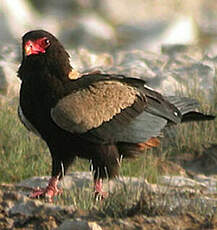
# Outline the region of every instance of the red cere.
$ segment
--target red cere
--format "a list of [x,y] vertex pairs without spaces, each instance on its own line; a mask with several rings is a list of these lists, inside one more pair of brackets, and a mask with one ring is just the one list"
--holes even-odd
[[50,42],[48,38],[47,40],[47,37],[42,37],[44,38],[40,38],[34,41],[29,40],[29,41],[26,42],[24,47],[25,51],[25,55],[27,56],[41,53],[45,53],[47,48],[50,46]]

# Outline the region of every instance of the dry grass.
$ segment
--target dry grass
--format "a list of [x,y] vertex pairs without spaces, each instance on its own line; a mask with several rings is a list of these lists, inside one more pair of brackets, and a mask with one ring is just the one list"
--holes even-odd
[[[49,152],[44,142],[27,131],[20,122],[17,116],[17,100],[14,100],[13,103],[1,105],[0,116],[0,165],[1,163],[0,172],[1,175],[0,182],[15,182],[36,175],[49,175],[51,163]],[[189,153],[196,155],[199,155],[205,147],[212,143],[216,143],[217,137],[217,122],[216,121],[196,122],[179,125],[176,129],[175,135],[169,139],[162,138],[162,143],[160,147],[147,152],[136,160],[132,161],[124,160],[121,170],[121,175],[132,176],[139,176],[144,175],[151,182],[156,182],[159,171],[156,155],[161,158],[161,160],[174,158],[178,155]],[[204,98],[203,93],[196,90],[189,90],[188,95],[199,100],[202,106],[201,107],[202,111],[209,113],[215,113],[217,110],[217,79],[214,88],[214,96],[213,103],[209,104]],[[73,171],[89,171],[89,165],[87,161],[78,159],[73,166]]]

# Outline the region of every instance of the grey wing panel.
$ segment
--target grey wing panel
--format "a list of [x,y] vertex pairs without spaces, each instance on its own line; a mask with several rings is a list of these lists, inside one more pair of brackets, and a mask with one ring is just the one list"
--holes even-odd
[[174,104],[170,103],[167,99],[157,92],[152,90],[148,88],[144,88],[145,96],[146,94],[147,102],[148,106],[144,109],[148,112],[156,115],[157,116],[164,118],[169,121],[173,123],[180,123],[181,121],[181,114],[179,110]]
[[123,126],[121,126],[115,118],[109,122],[104,123],[103,125],[95,129],[91,130],[86,134],[85,138],[90,138],[91,141],[103,143],[112,142],[124,142],[135,143],[144,142],[148,140],[152,137],[156,137],[160,135],[162,130],[166,126],[167,122],[167,120],[144,111],[139,115],[132,121],[127,125]]
[[186,97],[172,96],[168,96],[167,98],[169,102],[173,104],[178,108],[181,113],[181,115],[183,115],[189,112],[195,111],[199,108],[199,104],[197,100]]

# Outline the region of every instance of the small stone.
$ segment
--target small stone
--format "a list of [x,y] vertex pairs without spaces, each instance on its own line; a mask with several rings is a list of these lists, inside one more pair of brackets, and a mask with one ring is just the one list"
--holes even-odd
[[79,220],[67,219],[69,220],[65,220],[57,229],[58,230],[102,230],[102,228],[95,222],[90,222]]

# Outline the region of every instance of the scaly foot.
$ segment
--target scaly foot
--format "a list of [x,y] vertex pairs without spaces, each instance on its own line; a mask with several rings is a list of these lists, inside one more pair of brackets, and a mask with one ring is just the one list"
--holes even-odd
[[48,186],[45,188],[38,188],[34,189],[32,193],[28,196],[31,198],[44,198],[49,201],[47,202],[51,202],[53,201],[53,197],[61,194],[62,192],[62,190],[57,187],[57,184],[59,180],[58,177],[52,177],[49,181]]
[[108,198],[108,193],[103,191],[103,184],[102,179],[98,179],[94,181],[94,185],[95,199],[97,201],[105,199],[107,196]]

